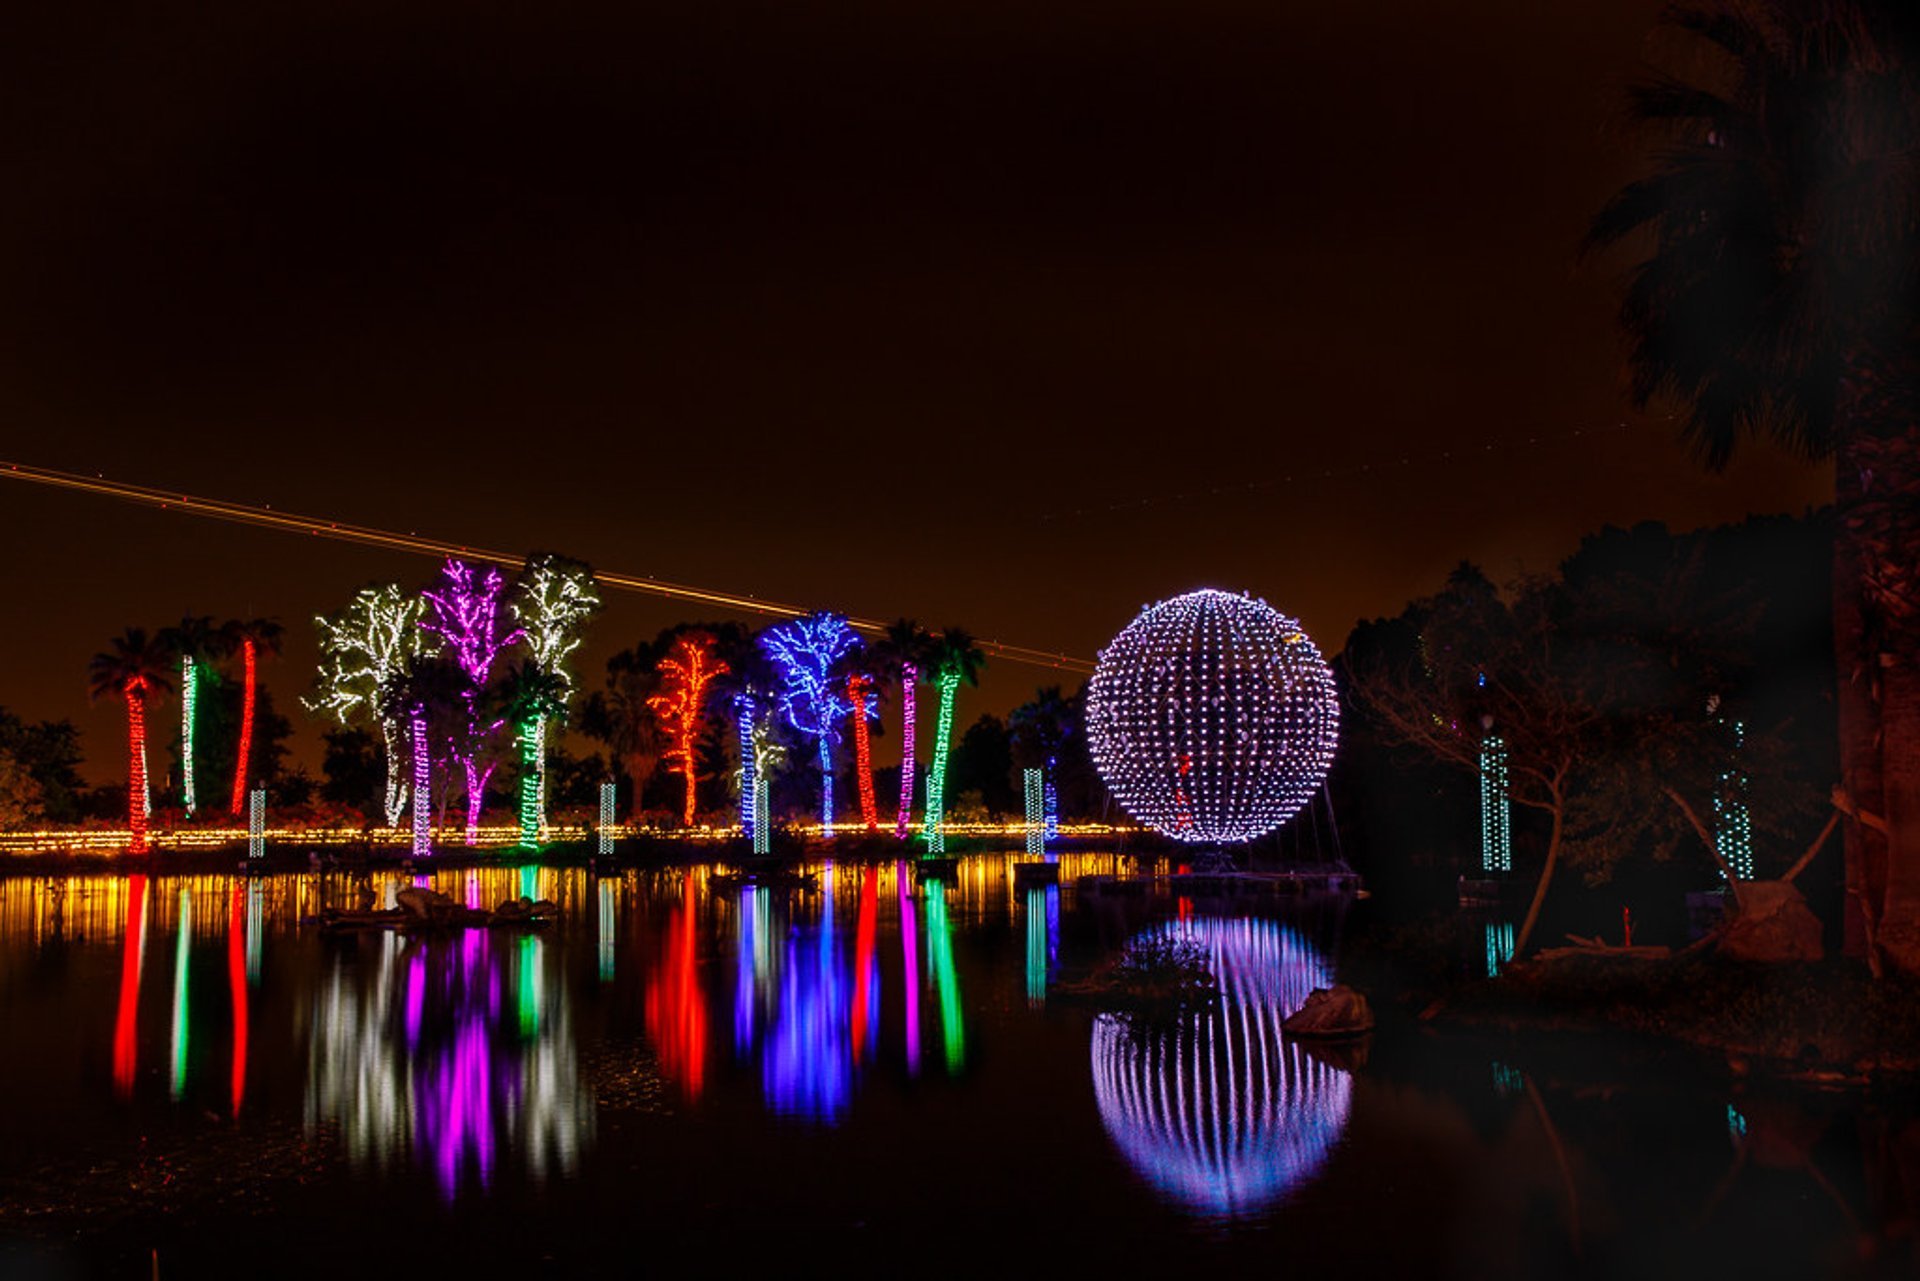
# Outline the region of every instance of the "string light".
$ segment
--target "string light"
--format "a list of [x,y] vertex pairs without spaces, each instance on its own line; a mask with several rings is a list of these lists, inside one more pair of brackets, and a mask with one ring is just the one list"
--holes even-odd
[[194,733],[197,697],[197,678],[198,664],[191,654],[182,655],[182,720],[181,743],[182,779],[182,804],[184,812],[190,819],[194,814],[197,804],[194,781]]
[[863,674],[855,673],[848,676],[847,695],[851,708],[856,755],[856,767],[863,826],[870,834],[878,831],[877,804],[873,785],[868,720],[870,716],[877,716],[877,699],[867,691],[871,681]]
[[129,803],[130,853],[145,854],[149,848],[147,828],[148,804],[145,739],[145,698],[149,685],[145,677],[134,677],[123,683],[122,692],[127,707],[129,742]]
[[1025,768],[1023,772],[1026,825],[1026,853],[1036,857],[1044,857],[1046,836],[1045,792],[1042,780],[1042,770],[1035,768]]
[[602,782],[599,787],[599,820],[597,832],[597,849],[601,856],[610,856],[613,852],[615,836],[617,786],[612,782]]
[[257,652],[255,636],[247,635],[242,638],[243,676],[242,717],[237,751],[235,775],[229,813],[237,817],[241,812],[248,776],[255,713]]
[[767,629],[760,634],[759,644],[782,673],[781,708],[791,727],[816,741],[822,781],[822,835],[830,840],[833,834],[833,783],[832,748],[838,737],[838,724],[854,709],[840,692],[831,672],[838,661],[860,643],[844,616],[822,610]]
[[[1715,819],[1715,843],[1722,860],[1738,880],[1753,880],[1755,875],[1750,814],[1744,798],[1748,785],[1747,776],[1735,763],[1719,774],[1719,788],[1712,799]],[[1744,722],[1737,719],[1731,722],[1733,752],[1737,753],[1744,741]]]
[[917,665],[909,662],[901,665],[901,686],[903,710],[903,740],[899,798],[897,807],[895,830],[896,839],[905,840],[909,831],[916,767],[915,750],[916,687],[919,676]]
[[1479,761],[1480,790],[1483,842],[1482,869],[1490,873],[1503,873],[1512,871],[1510,831],[1510,802],[1507,748],[1501,736],[1489,732],[1482,739]]
[[363,588],[339,614],[315,616],[322,659],[313,696],[301,698],[307,710],[334,715],[344,726],[363,720],[380,725],[386,764],[384,810],[388,826],[397,826],[407,806],[407,788],[400,775],[396,721],[380,713],[380,692],[385,684],[406,671],[421,650],[421,620],[425,601],[393,584]]
[[266,790],[262,788],[253,788],[249,795],[248,854],[249,859],[257,859],[264,856],[265,848],[265,830]]
[[944,854],[944,786],[950,750],[949,745],[957,691],[962,678],[956,670],[942,670],[937,681],[941,696],[939,705],[934,753],[927,779],[925,811],[923,825],[927,837],[929,854]]
[[668,754],[669,768],[681,773],[686,783],[682,823],[692,827],[696,811],[697,767],[697,743],[704,721],[704,704],[712,681],[730,670],[728,663],[713,658],[713,638],[697,634],[680,636],[670,656],[659,661],[657,669],[662,679],[663,693],[649,697],[648,705],[660,713],[662,722],[674,745]]
[[1277,828],[1307,803],[1330,769],[1338,731],[1338,700],[1330,669],[1298,622],[1245,595],[1202,590],[1148,606],[1102,651],[1087,693],[1087,725],[1093,761],[1116,799],[1135,819],[1189,844],[1244,842]]
[[732,701],[735,712],[739,768],[739,822],[743,834],[751,841],[755,835],[757,773],[754,749],[754,727],[757,715],[756,700],[751,689],[744,689],[734,694]]
[[410,744],[413,768],[413,821],[412,854],[423,859],[431,854],[431,745],[428,738],[428,725],[425,704],[416,702],[410,710]]

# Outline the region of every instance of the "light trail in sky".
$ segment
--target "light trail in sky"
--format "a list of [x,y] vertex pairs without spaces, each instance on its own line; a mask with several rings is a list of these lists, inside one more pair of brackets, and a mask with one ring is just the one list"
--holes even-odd
[[[18,463],[0,462],[0,477],[239,524],[440,558],[456,557],[518,569],[525,557],[483,547],[276,510],[269,506],[237,503]],[[729,593],[642,576],[595,569],[596,581],[609,588],[700,603],[745,614],[786,619],[810,613],[808,608],[743,594]],[[991,659],[1078,674],[1091,674],[1094,663],[1081,657],[982,639],[977,644]],[[853,628],[870,635],[881,634],[887,625],[879,620],[848,618]]]

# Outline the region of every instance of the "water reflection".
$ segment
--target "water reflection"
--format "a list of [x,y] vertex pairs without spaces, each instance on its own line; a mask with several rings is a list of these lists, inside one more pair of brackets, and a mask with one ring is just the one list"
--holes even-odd
[[595,1129],[592,1095],[582,1087],[566,990],[538,938],[469,930],[456,937],[412,941],[382,934],[334,957],[314,1012],[305,1108],[306,1126],[336,1125],[352,1163],[384,1169],[405,1157],[431,1169],[443,1194],[450,1199],[466,1184],[490,1187],[503,1150],[514,1152],[534,1180],[573,1172]]
[[848,976],[843,974],[835,923],[835,869],[829,864],[823,874],[820,916],[812,939],[804,939],[800,930],[788,933],[779,1002],[762,1057],[762,1080],[768,1106],[776,1112],[830,1121],[840,1117],[851,1099],[853,1084],[852,1057],[848,1026]]
[[1137,1027],[1108,1014],[1096,1019],[1091,1054],[1096,1103],[1109,1134],[1139,1173],[1176,1203],[1191,1212],[1228,1217],[1252,1216],[1273,1207],[1318,1171],[1346,1126],[1353,1082],[1347,1072],[1314,1058],[1280,1035],[1280,1023],[1315,987],[1330,984],[1331,972],[1316,950],[1291,929],[1271,921],[1199,917],[1167,922],[1147,933],[1190,941],[1204,949],[1221,995],[1214,1010],[1173,1027]]
[[1037,1008],[1045,1004],[1051,969],[1056,962],[1059,933],[1059,887],[1055,885],[1028,888],[1026,896],[1026,992],[1029,1004]]
[[249,897],[258,884],[236,880],[231,892],[228,931],[228,973],[232,1023],[232,1052],[230,1078],[231,1114],[237,1118],[244,1098],[249,1032],[249,1001],[247,956],[257,937],[249,931]]
[[122,951],[121,979],[116,1017],[114,1043],[114,1080],[117,1093],[123,1098],[131,1096],[137,1061],[137,1026],[138,1000],[146,937],[146,897],[147,879],[143,874],[129,877]]
[[647,1030],[656,1048],[663,1074],[679,1082],[689,1103],[699,1098],[704,1084],[707,1032],[706,1002],[698,981],[698,945],[695,909],[697,886],[694,872],[685,873],[680,903],[670,913],[661,959],[648,978],[645,1001]]
[[170,1088],[171,1097],[177,1100],[182,1097],[185,1087],[189,1038],[190,950],[192,927],[192,904],[191,891],[183,887],[180,891],[174,976],[172,1020]]

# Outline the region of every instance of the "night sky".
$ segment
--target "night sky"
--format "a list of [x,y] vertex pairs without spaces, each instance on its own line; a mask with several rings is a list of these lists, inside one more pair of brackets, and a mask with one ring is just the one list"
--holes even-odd
[[[4,18],[0,83],[0,458],[507,548],[557,549],[614,569],[1090,655],[1146,601],[1207,584],[1263,594],[1335,652],[1357,618],[1394,612],[1465,556],[1498,577],[1547,568],[1599,525],[1662,518],[1682,528],[1822,502],[1828,474],[1757,447],[1723,477],[1700,472],[1663,418],[1628,411],[1613,313],[1621,263],[1575,260],[1584,221],[1639,166],[1637,140],[1619,124],[1623,85],[1666,45],[1649,37],[1661,0],[1101,3],[631,4],[557,11],[461,3],[204,6],[187,15],[16,5]],[[280,616],[293,643],[265,676],[286,711],[313,668],[311,617],[373,578],[424,583],[432,562],[9,484],[0,493],[9,582],[0,705],[86,725],[94,775],[120,772],[120,710],[86,707],[86,658],[126,625],[164,626],[184,613]],[[589,686],[608,652],[689,614],[673,601],[616,596],[584,654]],[[1046,674],[1003,664],[961,706],[960,721],[1022,701]]]

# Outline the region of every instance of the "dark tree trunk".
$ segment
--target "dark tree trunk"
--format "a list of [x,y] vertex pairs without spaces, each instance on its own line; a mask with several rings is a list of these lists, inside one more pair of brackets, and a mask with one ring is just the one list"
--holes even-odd
[[1836,661],[1840,675],[1842,775],[1856,810],[1882,817],[1884,833],[1857,819],[1848,824],[1849,857],[1858,849],[1859,863],[1849,865],[1849,884],[1862,888],[1869,915],[1878,907],[1875,944],[1886,970],[1920,976],[1920,558],[1920,398],[1916,398],[1915,375],[1920,366],[1910,343],[1902,343],[1899,358],[1858,361],[1849,372],[1836,453]]

